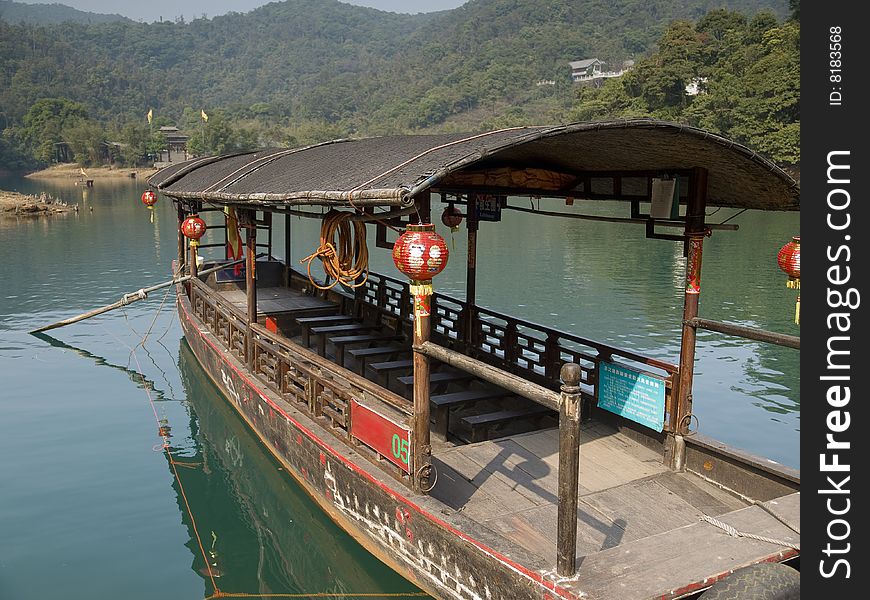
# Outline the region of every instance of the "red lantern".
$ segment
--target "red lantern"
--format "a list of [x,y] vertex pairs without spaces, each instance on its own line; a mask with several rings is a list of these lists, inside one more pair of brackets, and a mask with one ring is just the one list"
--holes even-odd
[[149,209],[153,208],[157,201],[157,195],[151,190],[147,190],[142,193],[141,200]]
[[[780,250],[777,257],[777,261],[780,269],[788,275],[787,287],[793,289],[800,289],[800,236],[794,236],[791,241],[785,244]],[[795,319],[795,323],[799,324],[800,302],[800,295],[798,295],[796,306]]]
[[195,214],[188,217],[182,222],[181,229],[182,233],[190,240],[190,244],[195,247],[198,245],[198,241],[204,234],[207,228],[205,222]]
[[411,279],[411,292],[417,294],[426,294],[427,290],[414,288],[428,288],[428,295],[431,294],[431,279],[445,268],[449,254],[445,241],[435,230],[433,224],[420,224],[418,225],[409,225],[396,241],[393,250],[393,260],[399,270]]
[[430,297],[433,293],[431,279],[445,268],[449,254],[445,241],[436,231],[433,224],[420,224],[418,225],[409,225],[396,241],[393,250],[393,260],[399,270],[410,278],[410,290],[414,297],[415,328],[417,336],[421,336],[421,319],[430,315]]
[[463,215],[459,209],[455,207],[454,203],[449,203],[442,214],[441,219],[443,224],[455,232],[459,227],[463,220]]

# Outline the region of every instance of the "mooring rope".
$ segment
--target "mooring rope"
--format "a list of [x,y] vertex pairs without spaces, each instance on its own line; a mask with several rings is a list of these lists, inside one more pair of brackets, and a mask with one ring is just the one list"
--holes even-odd
[[730,535],[734,537],[743,537],[781,546],[789,547],[794,549],[800,551],[800,545],[795,543],[768,537],[740,531],[728,524],[705,514],[701,519],[707,522],[726,531]]
[[[145,391],[155,419],[162,442],[155,446],[155,450],[161,450],[166,454],[183,501],[183,506],[190,520],[193,535],[205,563],[209,581],[213,590],[211,595],[205,596],[204,600],[216,600],[222,598],[332,598],[341,599],[364,598],[411,598],[430,597],[426,592],[364,592],[360,593],[340,592],[290,593],[262,593],[228,592],[223,591],[217,586],[216,578],[200,535],[193,512],[177,467],[196,468],[202,463],[189,463],[176,461],[171,451],[168,429],[159,416],[139,359],[136,350],[140,345],[144,348],[144,344],[152,331],[159,315],[166,303],[170,288],[156,311],[156,315],[139,342],[131,348],[127,346],[130,351],[130,357],[135,361],[137,374]],[[140,335],[131,325],[125,313],[125,319],[129,327],[136,335]],[[116,338],[123,346],[127,345]]]
[[421,592],[387,593],[346,593],[338,592],[332,593],[328,592],[316,593],[239,593],[217,592],[207,597],[203,600],[211,600],[221,598],[340,598],[344,599],[361,598],[400,598],[423,597],[429,597],[429,593]]
[[[330,210],[323,218],[320,237],[320,246],[315,252],[300,260],[300,264],[307,262],[307,274],[312,285],[321,290],[327,290],[339,283],[352,288],[360,287],[368,280],[368,251],[366,243],[366,231],[364,222],[350,220],[354,213]],[[311,264],[316,257],[321,259],[326,276],[333,279],[332,283],[322,286],[315,281],[311,273]],[[364,277],[361,281],[357,281],[360,277]]]

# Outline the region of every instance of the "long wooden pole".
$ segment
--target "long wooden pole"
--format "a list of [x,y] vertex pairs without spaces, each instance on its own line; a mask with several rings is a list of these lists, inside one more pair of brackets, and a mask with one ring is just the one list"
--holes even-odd
[[[192,275],[186,275],[179,278],[171,280],[145,288],[139,290],[125,295],[119,300],[113,303],[64,320],[53,323],[28,332],[32,334],[46,331],[75,323],[110,311],[146,298],[149,293],[173,285],[183,283],[191,279]],[[219,265],[200,272],[199,275],[206,275],[215,271],[243,262],[244,258],[236,261]]]
[[561,369],[560,376],[563,382],[560,395],[558,492],[557,525],[557,574],[564,577],[572,577],[576,572],[577,511],[579,483],[581,396],[579,384],[581,375],[581,367],[574,363],[567,363]]
[[519,376],[497,368],[461,353],[436,344],[427,340],[419,345],[415,343],[414,350],[450,366],[460,369],[488,382],[508,390],[554,410],[559,410],[560,400],[559,394],[542,386],[526,380]]

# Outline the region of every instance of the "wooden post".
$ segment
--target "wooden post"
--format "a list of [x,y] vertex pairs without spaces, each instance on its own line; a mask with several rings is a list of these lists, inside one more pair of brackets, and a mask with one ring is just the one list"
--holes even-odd
[[466,301],[465,318],[465,327],[464,336],[467,347],[472,347],[474,342],[473,338],[476,309],[476,270],[477,234],[479,227],[474,205],[470,200],[467,206],[467,218],[466,223],[468,236],[467,251]]
[[577,513],[579,478],[581,396],[579,384],[581,376],[581,367],[574,363],[567,363],[561,367],[560,376],[563,382],[560,395],[558,493],[557,538],[557,575],[564,577],[572,577],[576,572],[576,551]]
[[430,358],[416,348],[430,339],[430,320],[428,304],[431,298],[416,296],[414,302],[413,344],[415,348],[413,356],[413,375],[414,379],[413,396],[414,411],[413,416],[412,484],[415,491],[422,492],[428,488],[430,472],[431,451],[430,434]]
[[692,390],[696,340],[696,330],[692,320],[697,317],[699,305],[703,240],[706,234],[705,217],[707,186],[707,170],[695,167],[691,176],[685,230],[688,246],[686,268],[686,277],[680,359],[680,368],[678,381],[676,406],[672,408],[670,424],[673,437],[671,451],[671,468],[682,472],[685,468],[685,444],[683,438],[688,429],[688,420],[692,413]]
[[246,357],[249,368],[254,369],[254,338],[252,327],[257,321],[257,300],[256,277],[256,231],[255,212],[246,209],[242,214],[244,215],[244,225],[246,229],[246,285],[247,307],[247,333]]
[[185,266],[186,260],[186,254],[185,249],[186,239],[181,229],[181,225],[186,217],[186,214],[180,202],[177,205],[178,227],[178,263],[177,268],[179,273],[181,273]]
[[292,252],[291,245],[291,224],[292,216],[289,214],[285,214],[284,225],[284,261],[287,274],[287,280],[288,286],[291,282],[291,278],[290,269]]

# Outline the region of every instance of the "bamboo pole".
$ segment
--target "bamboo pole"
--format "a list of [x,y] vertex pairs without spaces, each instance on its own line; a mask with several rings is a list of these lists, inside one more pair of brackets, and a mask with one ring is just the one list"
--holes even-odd
[[[34,334],[69,325],[110,311],[130,304],[139,300],[145,299],[149,293],[176,284],[182,283],[191,279],[192,275],[185,275],[183,277],[171,280],[145,288],[140,289],[134,292],[126,294],[119,300],[113,303],[64,320],[59,321],[30,331],[29,333]],[[246,259],[241,259],[230,263],[226,263],[201,271],[198,275],[205,275],[217,271],[244,261]]]

